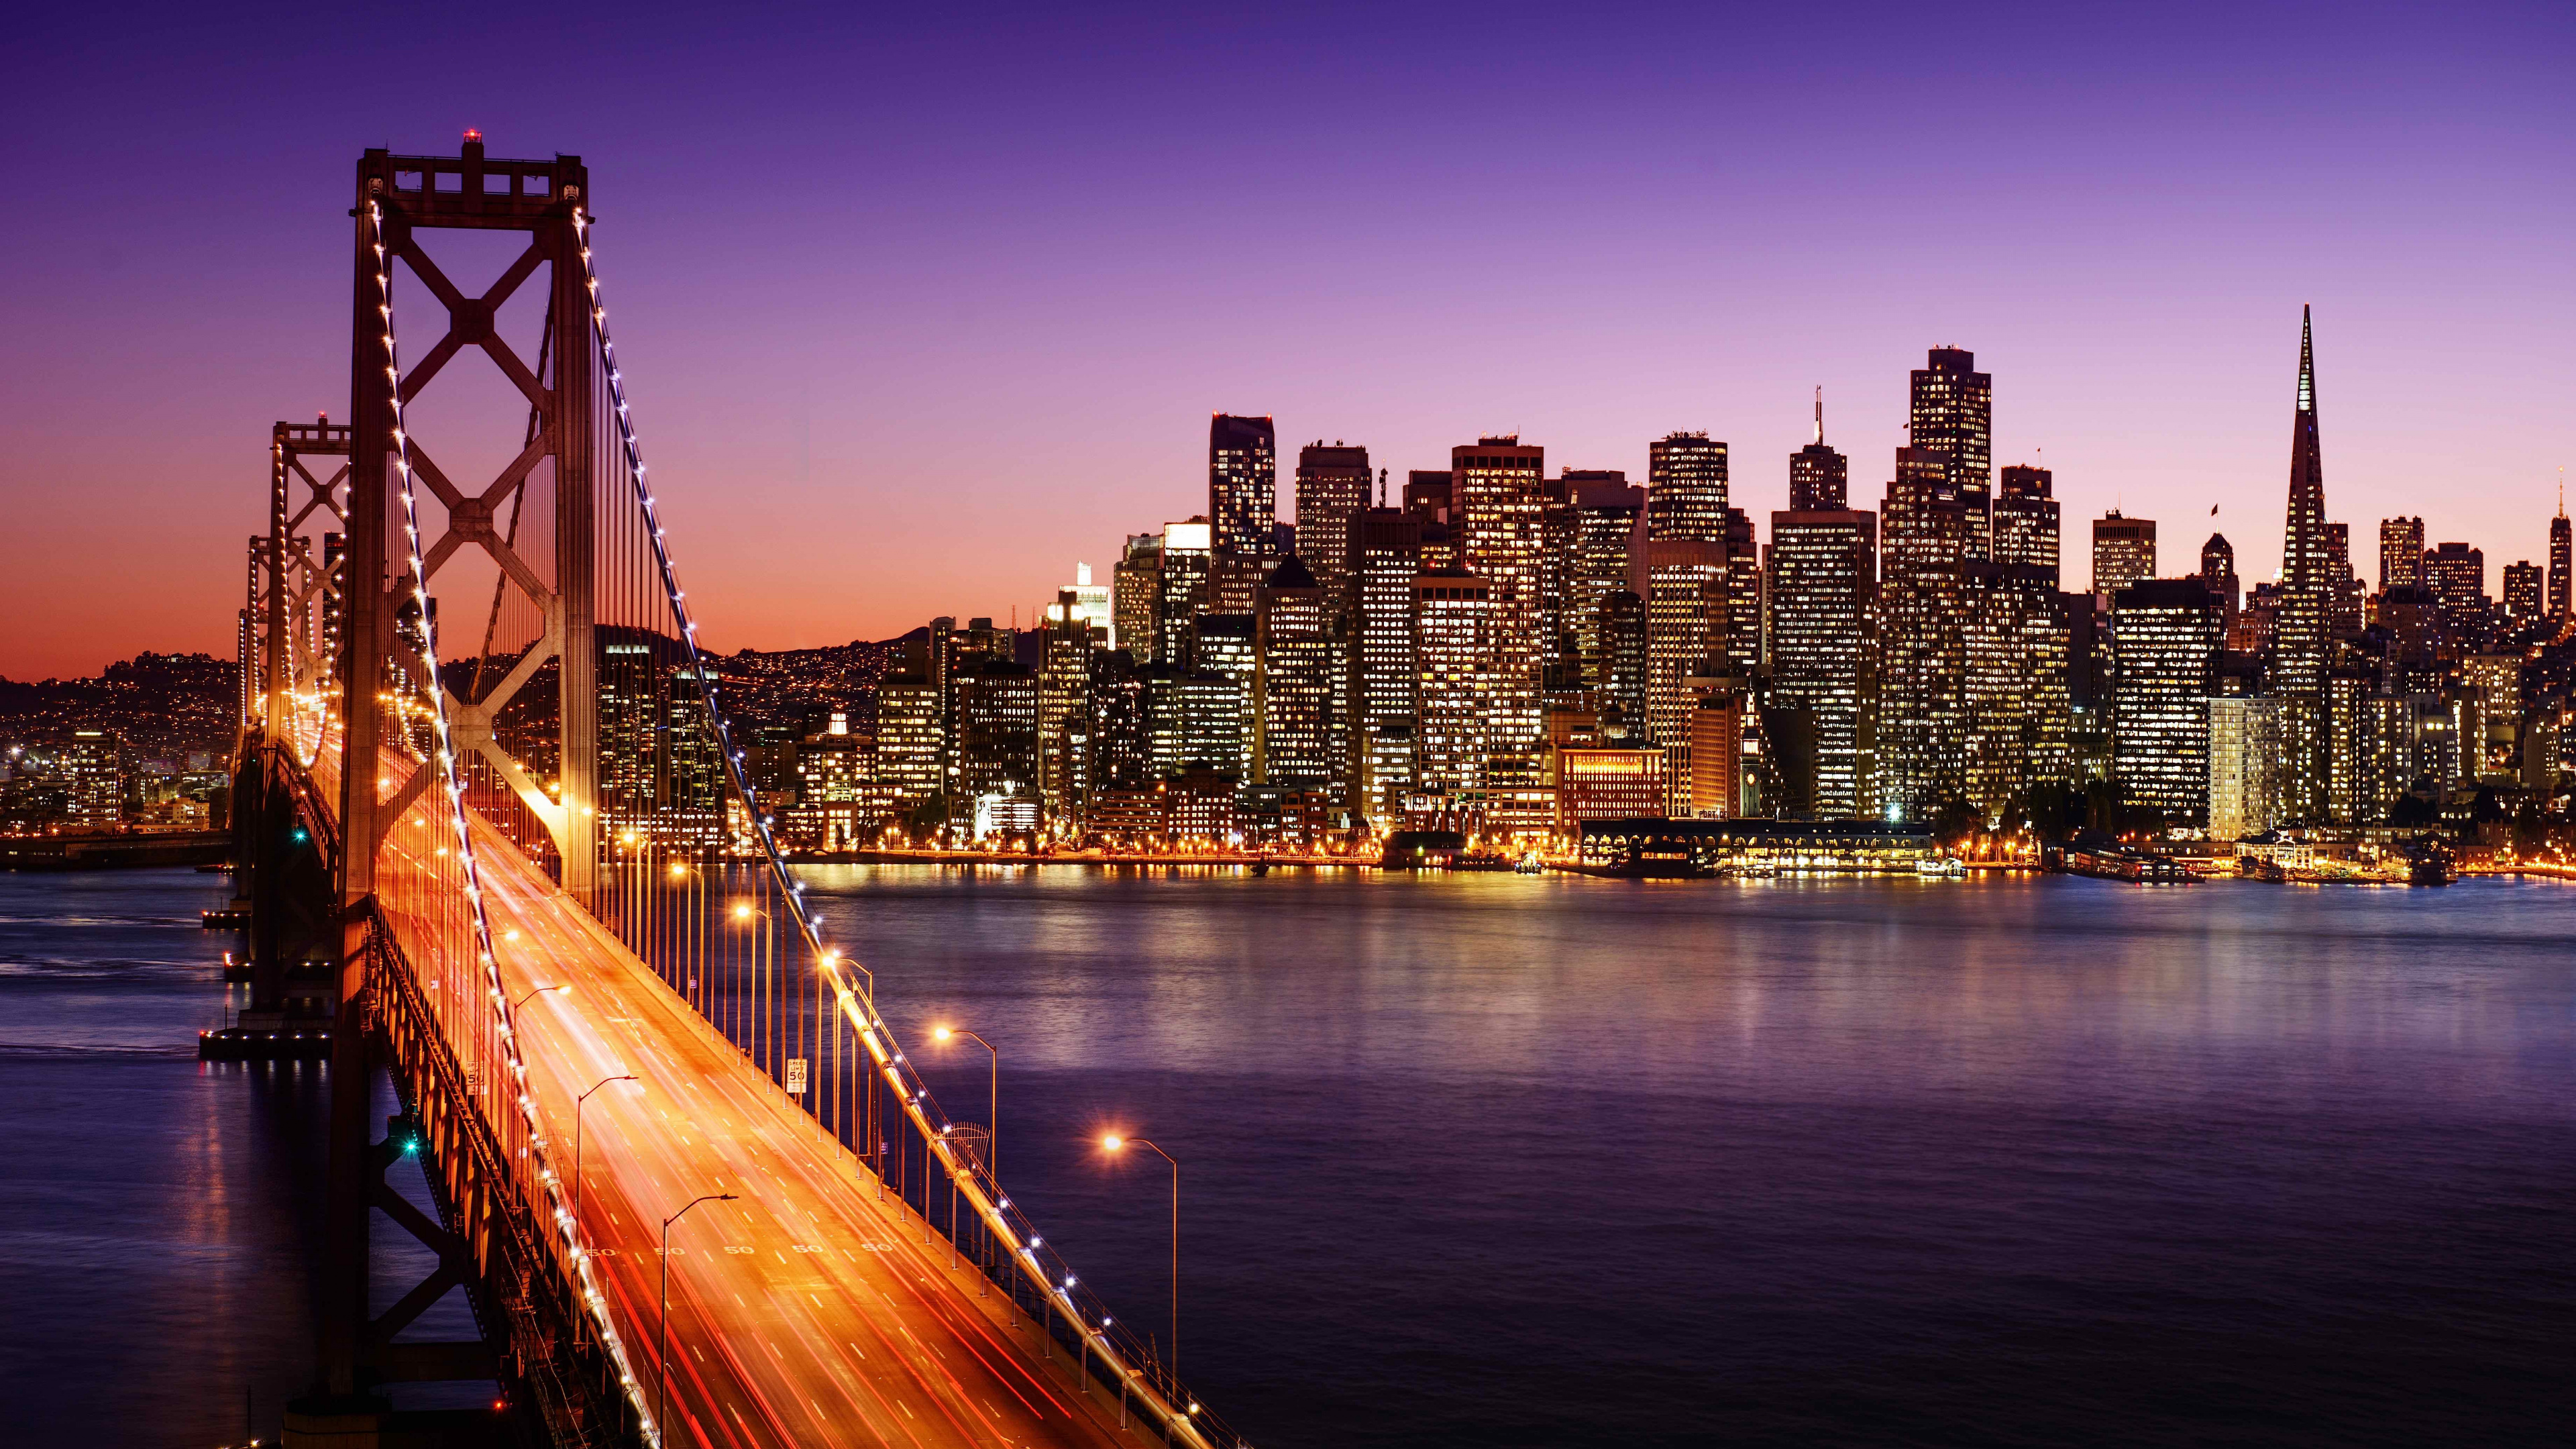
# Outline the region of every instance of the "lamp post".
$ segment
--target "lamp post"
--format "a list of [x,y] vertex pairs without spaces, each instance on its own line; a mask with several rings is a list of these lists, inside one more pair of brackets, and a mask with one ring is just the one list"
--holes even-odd
[[1145,1148],[1163,1157],[1171,1168],[1171,1209],[1170,1310],[1171,1352],[1167,1366],[1176,1387],[1178,1382],[1177,1365],[1177,1311],[1178,1163],[1170,1154],[1149,1140],[1112,1134],[1102,1138],[1102,1146],[1113,1155],[1130,1146]]
[[988,1085],[988,1104],[986,1169],[998,1187],[998,1049],[975,1031],[938,1026],[933,1029],[934,1039],[944,1043],[956,1037],[968,1038],[985,1047],[991,1056],[990,1077]]
[[[765,1052],[767,1044],[763,1039],[763,991],[770,974],[764,970],[764,946],[770,933],[767,929],[757,929],[750,937],[749,948],[751,983],[749,1034],[755,1045],[749,1053],[756,1062],[775,1069],[774,1052]],[[757,909],[747,902],[737,902],[730,913],[736,922],[746,924],[756,918],[766,927],[772,924],[768,913]],[[771,1026],[775,1024],[774,1004],[765,1012]]]
[[664,1424],[667,1414],[668,1362],[667,1283],[668,1238],[671,1226],[695,1207],[707,1201],[735,1201],[737,1194],[703,1194],[663,1220],[661,1228],[659,1333],[660,1347],[657,1359],[657,1404],[655,1418],[657,1426]]
[[535,988],[520,996],[511,1003],[511,1008],[514,1012],[520,1007],[524,1005],[536,995],[554,991],[569,990],[568,984],[554,984]]
[[638,1080],[631,1073],[607,1077],[579,1094],[576,1101],[576,1151],[574,1197],[574,1207],[577,1214],[583,1200],[582,1153],[582,1109],[590,1095],[612,1083],[620,1081],[632,1082]]

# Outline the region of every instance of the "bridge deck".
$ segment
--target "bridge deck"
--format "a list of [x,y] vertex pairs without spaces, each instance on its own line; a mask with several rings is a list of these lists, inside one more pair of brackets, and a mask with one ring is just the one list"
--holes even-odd
[[704,1203],[671,1230],[669,1444],[731,1449],[776,1445],[1095,1446],[1160,1442],[1139,1428],[1121,1431],[1112,1390],[1076,1391],[1073,1362],[968,1265],[952,1270],[947,1245],[925,1246],[922,1219],[877,1191],[877,1181],[606,930],[509,844],[478,824],[475,844],[500,966],[512,996],[555,983],[572,989],[539,995],[517,1014],[533,1092],[559,1170],[571,1173],[575,1095],[605,1077],[632,1072],[640,1081],[599,1090],[582,1110],[581,1221],[596,1250],[619,1331],[648,1387],[658,1359],[657,1245],[662,1218],[701,1193],[735,1192],[741,1201]]

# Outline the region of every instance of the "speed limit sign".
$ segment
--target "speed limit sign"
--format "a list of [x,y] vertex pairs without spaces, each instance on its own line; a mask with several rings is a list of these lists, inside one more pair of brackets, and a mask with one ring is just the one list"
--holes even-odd
[[787,1061],[785,1083],[788,1094],[798,1096],[805,1094],[808,1079],[807,1060],[802,1058],[792,1058]]

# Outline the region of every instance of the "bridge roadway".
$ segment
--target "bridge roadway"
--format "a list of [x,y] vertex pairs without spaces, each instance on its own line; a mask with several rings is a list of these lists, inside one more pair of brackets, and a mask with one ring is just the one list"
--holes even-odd
[[[1159,1443],[1143,1429],[1120,1431],[1113,1389],[1076,1390],[1074,1365],[1061,1345],[1041,1356],[1039,1331],[969,1265],[952,1270],[947,1245],[925,1246],[922,1220],[894,1199],[879,1201],[876,1179],[539,870],[479,822],[475,842],[498,959],[512,998],[544,985],[570,987],[536,996],[517,1013],[524,1054],[558,1171],[571,1174],[575,1096],[603,1078],[629,1072],[641,1080],[599,1090],[582,1110],[581,1219],[648,1404],[658,1351],[657,1247],[662,1219],[701,1193],[736,1192],[741,1201],[704,1203],[671,1229],[669,1413],[664,1443],[706,1449],[867,1444],[898,1446],[1099,1446]],[[398,831],[387,853],[412,848]]]

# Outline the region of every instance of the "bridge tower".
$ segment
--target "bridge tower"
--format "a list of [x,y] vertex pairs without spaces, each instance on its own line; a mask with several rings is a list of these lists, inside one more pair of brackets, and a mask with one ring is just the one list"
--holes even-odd
[[[478,655],[473,698],[456,698],[452,679],[409,682],[446,691],[451,741],[500,780],[551,840],[567,893],[587,904],[596,867],[598,745],[594,624],[594,457],[598,388],[592,315],[574,213],[587,203],[587,172],[579,158],[488,160],[479,133],[469,132],[457,157],[365,152],[356,169],[352,385],[340,699],[344,737],[339,895],[343,932],[332,1062],[331,1149],[321,1324],[324,1389],[334,1397],[360,1393],[367,1339],[368,1215],[381,1152],[372,1145],[364,988],[378,859],[392,825],[442,777],[435,758],[389,775],[387,700],[404,681],[402,631],[437,628],[435,614],[412,601],[411,553],[428,579],[466,550],[478,550],[496,567],[495,618],[505,592],[542,622],[533,641],[485,688]],[[421,536],[408,538],[395,458],[397,419],[460,353],[479,348],[526,400],[526,435],[507,439],[512,460],[484,485],[464,487],[440,468],[436,449],[457,438],[406,439],[421,510]],[[424,243],[441,231],[524,234],[527,244],[480,296],[460,291]],[[495,715],[523,696],[531,718],[551,720],[553,785],[543,783],[495,737]],[[525,359],[504,340],[496,317],[515,294],[541,274],[546,317],[536,358]],[[425,337],[423,293],[445,312],[444,328],[429,347],[407,346],[398,401],[386,351],[389,293],[378,277],[398,277],[407,340]],[[522,545],[522,517],[532,503],[543,522],[550,559]]]

